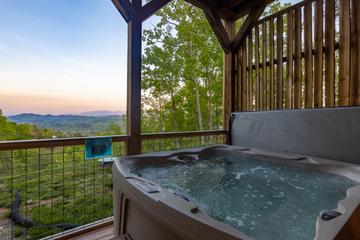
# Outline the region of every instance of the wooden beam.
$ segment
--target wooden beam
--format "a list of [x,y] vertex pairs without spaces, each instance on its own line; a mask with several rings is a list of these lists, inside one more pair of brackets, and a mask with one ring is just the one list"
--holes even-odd
[[220,18],[217,13],[209,8],[205,8],[203,11],[208,21],[225,53],[229,53],[230,51],[230,40],[231,42],[229,35],[224,26]]
[[[235,8],[236,14],[231,17],[235,20],[236,20],[247,15],[252,9],[258,6],[261,1],[246,1],[241,4],[237,5]],[[266,0],[261,3],[266,5],[274,1],[272,0]]]
[[112,1],[114,5],[122,16],[126,22],[129,22],[131,19],[131,2],[130,4],[129,0],[112,0]]
[[[224,54],[224,69],[223,92],[223,125],[225,130],[229,129],[230,115],[232,111],[233,113],[235,106],[235,91],[236,69],[235,71],[236,63],[235,65],[236,58],[236,54],[232,52],[229,52]],[[231,21],[225,21],[225,27],[227,31],[230,35],[230,37],[234,35],[235,29],[235,22]]]
[[239,31],[234,38],[232,44],[231,43],[231,48],[234,52],[238,50],[240,46],[246,37],[256,21],[258,20],[265,8],[267,4],[262,4],[257,7],[253,8],[249,14],[249,15],[246,20],[241,27]]
[[141,66],[142,44],[142,20],[141,11],[142,5],[141,0],[132,0],[133,13],[134,13],[131,19],[128,24],[128,65],[127,88],[127,118],[128,134],[130,137],[128,146],[127,153],[131,155],[134,154],[139,154],[141,151],[141,140],[140,136],[141,126]]
[[152,0],[142,7],[142,21],[144,21],[150,17],[156,12],[162,8],[172,0]]
[[195,6],[204,10],[204,9],[209,8],[211,9],[219,15],[221,19],[227,20],[231,18],[234,14],[235,16],[235,12],[227,8],[221,7],[220,6],[217,2],[206,0],[187,0],[185,1]]

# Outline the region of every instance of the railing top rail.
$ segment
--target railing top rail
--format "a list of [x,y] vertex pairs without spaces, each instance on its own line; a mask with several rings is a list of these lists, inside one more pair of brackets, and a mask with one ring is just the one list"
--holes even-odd
[[100,138],[112,138],[113,143],[114,142],[120,142],[127,141],[130,137],[126,135],[114,135],[112,136],[95,136],[87,137],[65,138],[46,139],[24,140],[2,141],[0,141],[0,150],[14,150],[18,149],[41,148],[54,147],[63,146],[68,146],[81,145],[85,144],[85,140],[89,139]]
[[279,11],[268,16],[266,16],[260,19],[254,26],[261,24],[271,19],[277,18],[279,16],[289,12],[290,11],[294,10],[300,7],[302,7],[309,3],[315,2],[317,0],[305,0],[290,6]]
[[[127,142],[131,136],[125,135],[113,135],[111,136],[93,136],[87,137],[65,138],[47,139],[25,140],[0,141],[0,151],[13,150],[21,149],[42,148],[49,148],[54,147],[65,146],[84,145],[87,139],[102,138],[112,138],[112,142]],[[187,137],[205,136],[216,135],[227,134],[227,130],[211,130],[207,131],[201,131],[179,132],[155,133],[141,134],[141,140],[160,139],[168,138]]]
[[227,130],[208,130],[206,131],[199,131],[179,132],[170,132],[158,133],[154,133],[142,134],[141,137],[143,140],[158,139],[170,138],[185,137],[193,137],[200,136],[198,137],[205,136],[218,135],[227,134]]

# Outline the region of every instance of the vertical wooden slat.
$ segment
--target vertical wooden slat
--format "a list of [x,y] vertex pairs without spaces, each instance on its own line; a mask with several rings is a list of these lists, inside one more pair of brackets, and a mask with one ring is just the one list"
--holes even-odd
[[313,106],[313,71],[312,66],[313,68],[312,59],[312,3],[310,2],[305,5],[304,14],[305,21],[304,26],[304,31],[305,37],[304,35],[305,45],[305,107],[308,108],[312,108]]
[[282,109],[283,107],[283,57],[283,19],[282,15],[281,15],[277,17],[277,102],[277,109]]
[[249,107],[248,105],[248,110],[251,111],[253,110],[253,68],[252,70],[253,62],[252,64],[253,56],[253,52],[252,50],[253,46],[252,44],[253,40],[252,36],[252,32],[250,32],[248,38],[248,97],[249,95],[248,100]]
[[265,21],[262,25],[262,75],[260,87],[261,103],[261,108],[262,110],[267,109],[267,70],[266,64],[267,60],[267,51],[266,34],[267,30],[266,27],[266,23]]
[[301,91],[302,69],[302,65],[301,54],[302,50],[301,45],[302,39],[301,32],[302,34],[301,27],[302,29],[301,22],[301,7],[297,7],[295,11],[295,46],[294,48],[295,54],[294,85],[294,107],[297,109],[301,108]]
[[348,106],[350,102],[349,103],[350,87],[350,29],[350,5],[349,0],[340,0],[340,25],[339,60],[339,106]]
[[241,58],[242,66],[241,64],[242,68],[241,71],[242,75],[241,79],[242,83],[242,95],[241,93],[242,99],[242,111],[246,111],[248,110],[247,107],[248,105],[247,100],[248,102],[247,95],[248,90],[247,81],[247,76],[246,72],[247,72],[246,68],[247,64],[247,56],[246,54],[247,50],[246,41],[243,42],[242,51],[242,60]]
[[269,93],[270,97],[270,109],[274,109],[275,107],[275,100],[274,81],[274,20],[272,17],[269,22],[269,42],[270,40],[269,47],[269,59],[270,67],[269,65],[270,73],[270,89]]
[[242,50],[243,46],[241,45],[238,50],[236,55],[237,59],[237,66],[235,87],[236,91],[236,102],[235,111],[243,111],[242,104],[242,86],[243,88],[242,81]]
[[352,61],[351,66],[351,78],[352,82],[351,87],[351,104],[356,105],[360,105],[360,71],[359,73],[360,65],[360,2],[357,0],[352,0],[352,20],[351,24],[352,28],[351,39],[352,37],[351,44],[351,57]]
[[260,78],[259,77],[259,29],[257,25],[255,28],[255,81],[256,87],[255,96],[256,110],[259,110],[260,108],[259,99],[260,101],[259,83]]
[[287,54],[286,75],[286,100],[285,105],[287,109],[291,109],[293,105],[292,97],[292,93],[293,67],[293,12],[291,11],[287,13]]
[[326,0],[325,19],[325,103],[326,107],[331,107],[335,106],[335,4],[334,0]]
[[318,108],[323,106],[322,100],[323,100],[323,69],[323,0],[316,0],[315,21],[315,55],[314,60],[315,58],[314,67],[314,108]]

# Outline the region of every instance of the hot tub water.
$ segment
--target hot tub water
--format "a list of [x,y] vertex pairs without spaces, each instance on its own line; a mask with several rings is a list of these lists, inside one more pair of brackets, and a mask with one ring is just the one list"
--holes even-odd
[[351,180],[341,176],[324,172],[312,170],[307,170],[297,167],[246,158],[223,157],[200,160],[184,164],[169,164],[148,166],[134,170],[133,173],[159,184],[170,191],[184,196],[194,202],[210,216],[218,220],[229,224],[251,237],[257,239],[312,239],[315,235],[315,226],[316,220],[322,210],[336,209],[338,201],[346,197],[346,189],[359,184]]

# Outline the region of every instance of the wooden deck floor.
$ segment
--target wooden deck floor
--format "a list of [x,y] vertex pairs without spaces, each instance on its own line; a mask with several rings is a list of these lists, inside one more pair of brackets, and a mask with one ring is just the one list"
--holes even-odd
[[90,232],[82,234],[78,236],[67,239],[69,240],[115,240],[113,233],[113,225],[108,225]]

